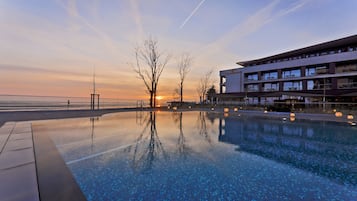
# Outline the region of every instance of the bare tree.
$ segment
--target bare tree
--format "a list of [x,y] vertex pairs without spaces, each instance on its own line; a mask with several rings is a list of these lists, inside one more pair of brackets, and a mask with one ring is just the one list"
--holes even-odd
[[159,79],[165,67],[169,60],[169,55],[164,57],[163,53],[159,52],[158,48],[158,44],[157,40],[150,38],[145,40],[142,46],[135,47],[136,66],[134,70],[138,75],[139,78],[143,80],[147,91],[150,95],[150,107],[152,108],[156,106],[157,86],[158,88]]
[[188,53],[184,53],[179,57],[177,65],[179,72],[180,80],[179,87],[177,91],[179,94],[180,102],[182,105],[183,101],[183,87],[185,79],[190,70],[190,66],[192,62],[192,58]]
[[205,74],[201,78],[198,84],[197,89],[196,89],[198,94],[200,98],[200,102],[202,103],[205,99],[205,96],[209,88],[210,87],[214,84],[213,83],[212,77],[213,71],[212,69]]

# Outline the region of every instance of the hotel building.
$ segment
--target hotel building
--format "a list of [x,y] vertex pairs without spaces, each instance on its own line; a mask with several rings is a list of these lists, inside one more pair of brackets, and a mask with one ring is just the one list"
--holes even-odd
[[325,102],[357,102],[357,35],[352,36],[299,49],[259,59],[247,61],[237,62],[242,67],[220,71],[220,94],[217,95],[221,102],[244,101],[250,104],[267,104],[277,102],[284,102],[293,101],[302,103]]

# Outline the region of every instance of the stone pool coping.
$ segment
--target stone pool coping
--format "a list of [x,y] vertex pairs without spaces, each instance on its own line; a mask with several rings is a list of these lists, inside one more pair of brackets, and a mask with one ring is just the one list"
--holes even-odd
[[36,132],[33,134],[34,148],[36,163],[36,170],[38,186],[40,190],[39,193],[40,200],[45,201],[87,201],[81,190],[57,149],[54,143],[46,133]]
[[[20,201],[25,200],[41,201],[50,200],[71,200],[68,198],[75,198],[72,200],[85,200],[83,195],[53,143],[48,136],[33,133],[31,122],[35,120],[43,120],[56,119],[100,116],[107,113],[137,111],[139,109],[115,109],[99,110],[93,111],[89,110],[51,111],[10,112],[0,112],[0,199],[5,201],[8,200]],[[318,114],[296,113],[295,116],[296,120],[302,119],[306,120],[338,122],[347,123],[346,115],[340,118],[336,117],[332,114]],[[290,113],[254,111],[241,110],[237,112],[231,110],[228,115],[240,115],[256,116],[270,118],[289,118]],[[210,109],[192,109],[192,111],[211,111]],[[223,108],[214,110],[218,114],[222,114]],[[58,195],[62,189],[62,197]],[[47,163],[50,158],[52,163]],[[191,111],[186,109],[180,111]]]

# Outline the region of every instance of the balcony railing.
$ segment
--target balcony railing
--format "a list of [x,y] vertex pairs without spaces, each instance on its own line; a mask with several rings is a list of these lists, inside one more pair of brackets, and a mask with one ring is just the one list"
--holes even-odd
[[263,91],[266,92],[271,92],[278,91],[278,89],[276,88],[264,88]]
[[270,80],[279,79],[275,76],[271,76],[267,77],[263,77],[263,80]]
[[350,82],[348,83],[338,83],[337,87],[339,88],[337,89],[347,89],[352,88],[354,88],[352,89],[357,88],[357,82]]

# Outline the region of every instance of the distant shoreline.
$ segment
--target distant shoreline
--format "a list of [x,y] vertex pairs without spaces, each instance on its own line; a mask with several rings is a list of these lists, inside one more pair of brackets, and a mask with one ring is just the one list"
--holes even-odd
[[[147,111],[172,111],[165,108],[160,108],[120,108],[110,109],[88,110],[53,110],[25,111],[8,111],[0,112],[0,127],[7,122],[18,121],[28,121],[43,120],[60,119],[71,118],[90,117],[94,117],[101,116],[105,114],[120,112]],[[347,116],[345,113],[342,117],[337,117],[333,114],[302,113],[295,113],[295,119],[297,120],[301,119],[306,120],[335,122],[348,123]],[[239,110],[237,113],[231,110],[228,114],[232,116],[238,116],[242,115],[247,116],[253,116],[271,118],[278,118],[285,119],[289,121],[290,116],[290,112],[270,112],[264,113],[263,111],[245,110]],[[208,108],[194,108],[190,109],[180,109],[176,111],[212,111]],[[223,108],[216,108],[213,112],[223,113]]]

